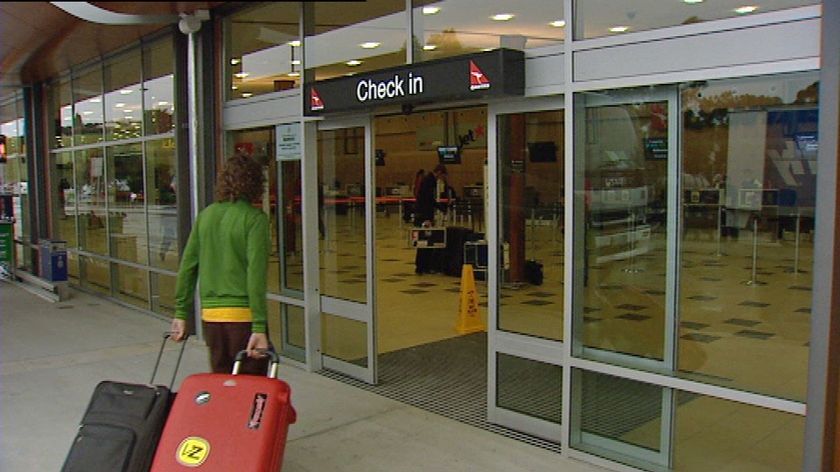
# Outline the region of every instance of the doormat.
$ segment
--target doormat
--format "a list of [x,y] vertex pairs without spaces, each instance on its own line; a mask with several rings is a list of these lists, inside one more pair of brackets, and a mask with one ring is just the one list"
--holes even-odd
[[379,356],[379,385],[371,385],[335,372],[324,370],[317,372],[322,375],[379,395],[476,427],[549,450],[560,452],[559,444],[486,422],[487,386],[487,334],[479,332],[390,352]]

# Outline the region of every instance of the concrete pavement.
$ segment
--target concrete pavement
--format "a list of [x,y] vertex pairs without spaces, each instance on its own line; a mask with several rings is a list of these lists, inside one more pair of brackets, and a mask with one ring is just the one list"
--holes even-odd
[[[168,320],[70,288],[66,300],[53,302],[34,294],[17,283],[2,281],[0,287],[0,403],[3,412],[0,427],[0,472],[56,471],[60,470],[94,386],[103,379],[145,383],[149,379],[162,336],[168,325]],[[283,471],[288,472],[457,471],[509,472],[513,471],[600,472],[604,469],[560,456],[556,453],[460,423],[288,365],[281,365],[281,376],[292,387],[292,403],[298,414],[297,423],[290,425]],[[206,347],[198,340],[189,340],[175,385],[175,390],[186,375],[207,370]],[[177,347],[169,342],[156,383],[169,383]]]

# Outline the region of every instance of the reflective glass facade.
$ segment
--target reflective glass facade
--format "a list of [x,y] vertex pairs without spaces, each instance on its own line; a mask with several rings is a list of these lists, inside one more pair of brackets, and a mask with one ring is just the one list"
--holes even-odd
[[[736,6],[687,1],[648,9],[647,2],[487,2],[479,6],[456,0],[434,2],[385,0],[369,2],[264,3],[226,12],[215,20],[218,48],[208,55],[220,78],[199,84],[216,98],[203,116],[219,116],[195,129],[208,153],[197,161],[203,166],[241,152],[263,161],[268,183],[261,206],[271,219],[272,250],[268,279],[271,340],[283,355],[312,369],[341,365],[341,373],[385,372],[390,354],[460,338],[478,339],[487,420],[560,446],[564,453],[650,470],[797,470],[810,447],[804,440],[810,357],[827,355],[812,348],[814,326],[826,325],[825,313],[814,310],[818,261],[820,149],[819,51],[814,40],[821,27],[818,1],[771,2],[749,12],[734,12]],[[192,205],[211,177],[188,192],[178,188],[187,148],[177,125],[184,101],[172,38],[156,40],[54,78],[46,87],[49,144],[47,181],[51,236],[68,241],[70,283],[169,317],[172,311],[174,279]],[[302,115],[305,84],[386,70],[500,48],[524,51],[526,76],[522,96],[380,106],[310,120]],[[416,265],[422,249],[411,238],[421,176],[442,162],[449,170],[436,189],[435,222],[458,247],[427,272]],[[4,101],[3,134],[21,136],[22,113],[7,113]],[[790,49],[761,49],[762,42],[793,31]],[[479,328],[465,334],[462,322],[468,305],[478,317]],[[8,156],[25,153],[21,139],[8,145]],[[7,166],[5,175],[23,183],[25,176]],[[395,382],[422,373],[407,369]],[[686,49],[698,52],[684,63]],[[467,265],[475,279],[462,278]]]

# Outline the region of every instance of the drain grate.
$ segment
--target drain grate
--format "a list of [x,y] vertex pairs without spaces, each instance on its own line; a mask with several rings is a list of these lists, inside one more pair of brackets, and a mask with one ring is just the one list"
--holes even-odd
[[318,371],[321,375],[394,400],[488,431],[542,448],[557,452],[562,451],[559,444],[486,422],[486,385],[487,381],[486,360],[486,333],[476,333],[383,354],[379,358],[379,385],[371,385],[336,372],[326,370]]

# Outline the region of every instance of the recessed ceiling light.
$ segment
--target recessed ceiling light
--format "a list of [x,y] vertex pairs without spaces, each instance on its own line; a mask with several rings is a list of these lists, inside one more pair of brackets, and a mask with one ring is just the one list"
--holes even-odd
[[502,13],[500,14],[496,14],[490,17],[491,20],[496,21],[508,21],[514,18],[515,15],[507,13]]
[[691,4],[696,4],[703,3],[704,0],[683,0],[684,3]]
[[362,61],[360,60],[351,60],[344,63],[348,66],[355,67],[353,66],[358,66],[362,64]]
[[121,89],[119,93],[123,95],[127,95],[133,93],[133,90],[129,89]]
[[292,65],[300,65],[301,63],[301,61],[299,60],[291,60],[290,63]]
[[734,9],[733,11],[738,14],[746,14],[751,13],[757,10],[759,6],[752,5],[748,5],[746,6],[742,6]]
[[239,72],[232,75],[237,78],[242,79],[243,79],[249,76],[250,74],[247,72]]
[[230,60],[230,64],[233,65],[237,65],[241,63],[241,59],[237,58],[231,58]]
[[360,47],[364,49],[373,49],[378,47],[382,44],[380,42],[376,42],[370,41],[372,42],[367,42],[360,44]]
[[611,32],[616,33],[626,32],[630,28],[628,26],[616,26],[609,28],[610,33]]
[[437,46],[432,44],[427,44],[423,46],[423,50],[430,51],[437,49]]
[[243,98],[248,98],[252,96],[254,94],[250,92],[243,92],[242,95]]
[[286,75],[289,77],[299,77],[300,75],[300,73],[295,71],[291,72],[290,72]]
[[440,8],[438,7],[431,6],[427,6],[422,8],[422,14],[425,15],[432,15],[436,14],[440,12]]
[[556,20],[549,23],[549,25],[553,27],[557,27],[560,28],[565,26],[566,24],[565,20]]
[[287,43],[287,44],[293,47],[299,47],[301,46],[301,42],[298,40],[294,40]]

